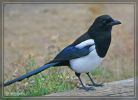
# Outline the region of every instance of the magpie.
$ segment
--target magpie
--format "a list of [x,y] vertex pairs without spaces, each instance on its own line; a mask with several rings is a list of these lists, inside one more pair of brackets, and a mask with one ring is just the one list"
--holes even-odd
[[52,60],[40,67],[21,76],[15,79],[8,81],[4,83],[4,86],[7,86],[18,81],[20,81],[31,76],[39,73],[51,67],[62,66],[69,66],[75,73],[75,74],[78,78],[81,84],[83,89],[88,90],[92,89],[92,88],[85,85],[84,84],[81,79],[80,77],[81,73],[86,73],[87,75],[90,79],[92,83],[91,85],[96,86],[103,86],[103,84],[101,84],[95,83],[91,76],[90,77],[89,72],[95,69],[100,63],[106,55],[110,45],[111,41],[111,34],[112,26],[116,25],[121,24],[121,22],[117,20],[115,20],[109,15],[102,15],[98,17],[97,17],[93,23],[88,30],[75,41],[71,44],[66,47]]

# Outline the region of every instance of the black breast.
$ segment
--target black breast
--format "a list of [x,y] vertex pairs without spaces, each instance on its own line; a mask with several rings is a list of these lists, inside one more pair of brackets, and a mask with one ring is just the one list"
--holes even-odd
[[107,36],[109,37],[104,38],[106,37],[100,37],[95,39],[96,49],[98,56],[103,57],[101,58],[105,57],[106,54],[109,48],[111,40],[111,36]]

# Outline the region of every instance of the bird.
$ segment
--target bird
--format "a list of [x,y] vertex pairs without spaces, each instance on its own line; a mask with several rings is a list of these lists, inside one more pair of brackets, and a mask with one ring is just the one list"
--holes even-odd
[[111,35],[112,27],[115,25],[121,24],[121,22],[112,18],[110,15],[100,15],[94,20],[93,24],[89,27],[87,31],[79,37],[72,43],[59,52],[52,60],[45,64],[40,67],[26,73],[12,80],[10,80],[4,83],[3,86],[7,86],[11,85],[11,84],[22,80],[26,78],[28,78],[41,72],[51,67],[66,66],[68,66],[71,70],[75,72],[75,74],[78,78],[80,82],[83,89],[88,91],[89,90],[93,90],[94,88],[84,85],[84,84],[81,79],[81,74],[84,73],[88,76],[92,84],[90,84],[88,85],[95,86],[103,86],[103,84],[100,84],[96,83],[90,75],[89,73],[95,69],[102,61],[105,57],[109,48],[111,42],[111,38],[112,34]]

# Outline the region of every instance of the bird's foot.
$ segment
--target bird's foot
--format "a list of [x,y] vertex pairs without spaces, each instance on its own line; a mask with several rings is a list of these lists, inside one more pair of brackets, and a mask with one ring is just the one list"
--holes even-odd
[[105,85],[102,83],[95,83],[93,84],[86,84],[89,86],[101,87]]
[[95,90],[96,89],[92,87],[88,87],[84,86],[83,87],[79,87],[79,89],[83,89],[87,91],[91,90]]

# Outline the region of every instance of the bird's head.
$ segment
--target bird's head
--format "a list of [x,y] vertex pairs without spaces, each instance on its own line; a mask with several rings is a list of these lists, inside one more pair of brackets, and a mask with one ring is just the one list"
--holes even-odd
[[97,17],[92,25],[89,29],[88,31],[90,32],[97,31],[109,31],[110,30],[111,32],[112,26],[116,25],[121,24],[121,22],[112,18],[111,16],[107,15],[103,15],[98,17]]

